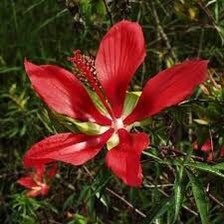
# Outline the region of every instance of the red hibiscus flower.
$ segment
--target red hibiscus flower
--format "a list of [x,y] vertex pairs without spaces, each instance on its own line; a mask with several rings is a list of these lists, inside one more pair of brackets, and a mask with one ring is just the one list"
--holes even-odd
[[[200,147],[197,141],[193,143],[193,149],[196,150],[200,150],[206,154],[207,156],[206,160],[209,161],[215,160],[214,159],[214,147],[212,141],[209,139],[207,139]],[[224,147],[222,147],[220,151],[220,157],[224,157]]]
[[193,149],[196,150],[200,150],[206,154],[207,156],[207,161],[212,161],[214,157],[213,146],[210,139],[207,139],[201,147],[200,148],[197,141],[193,143]]
[[[106,143],[114,142],[106,154],[106,165],[125,183],[131,186],[140,186],[142,182],[142,171],[140,161],[141,152],[149,145],[149,140],[146,133],[130,133],[131,128],[134,123],[156,114],[168,107],[177,104],[193,93],[194,88],[206,79],[207,61],[199,60],[189,60],[161,72],[147,82],[137,103],[130,113],[125,113],[124,103],[127,95],[128,86],[133,75],[144,60],[146,54],[144,38],[141,27],[136,23],[123,20],[112,27],[102,40],[95,61],[87,56],[81,55],[80,51],[75,51],[74,56],[69,59],[74,65],[74,71],[75,75],[58,66],[48,65],[37,66],[25,60],[25,68],[35,90],[42,99],[52,110],[82,122],[91,122],[100,126],[101,128],[98,134],[93,135],[86,132],[77,134],[75,133],[64,133],[58,134],[48,137],[34,145],[24,156],[24,166],[27,168],[43,169],[45,165],[53,162],[60,161],[76,165],[81,165],[96,156]],[[92,99],[92,94],[96,94],[104,109],[101,111]],[[87,87],[79,80],[85,80]],[[91,90],[85,90],[89,87]]]
[[27,188],[30,189],[27,193],[27,197],[28,196],[34,197],[40,195],[44,196],[44,195],[48,194],[49,188],[48,184],[47,184],[46,180],[53,178],[55,176],[57,168],[56,164],[53,164],[53,165],[49,170],[45,171],[45,167],[41,165],[40,167],[36,167],[35,172],[30,174],[30,175],[19,179],[18,182],[18,183]]

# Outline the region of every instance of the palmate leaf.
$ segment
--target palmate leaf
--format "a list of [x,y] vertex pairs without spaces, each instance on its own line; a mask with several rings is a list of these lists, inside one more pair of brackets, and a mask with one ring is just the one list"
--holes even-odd
[[209,218],[208,207],[209,207],[207,198],[206,197],[205,193],[203,189],[203,187],[199,179],[190,171],[187,172],[191,185],[193,194],[196,204],[201,220],[202,224],[209,224]]

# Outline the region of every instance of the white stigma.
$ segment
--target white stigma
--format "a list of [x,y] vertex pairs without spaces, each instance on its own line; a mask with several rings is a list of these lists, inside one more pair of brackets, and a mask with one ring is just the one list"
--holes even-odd
[[120,129],[124,128],[124,126],[122,118],[117,118],[119,119],[115,119],[113,122],[113,127],[115,130],[116,131]]

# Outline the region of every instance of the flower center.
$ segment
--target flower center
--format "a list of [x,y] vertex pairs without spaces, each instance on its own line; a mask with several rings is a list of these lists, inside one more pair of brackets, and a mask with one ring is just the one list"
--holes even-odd
[[121,129],[125,129],[123,128],[127,129],[127,126],[126,128],[123,122],[123,119],[121,118],[115,118],[117,119],[113,119],[112,126],[110,126],[114,129],[114,133],[113,134],[107,142],[107,149],[109,150],[113,148],[119,144],[119,139],[118,130]]
[[125,128],[122,118],[118,118],[114,120],[113,123],[112,127],[114,128],[115,132],[120,129]]

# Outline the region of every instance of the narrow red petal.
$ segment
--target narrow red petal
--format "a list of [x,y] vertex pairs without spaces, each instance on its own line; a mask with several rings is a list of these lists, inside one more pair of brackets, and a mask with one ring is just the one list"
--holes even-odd
[[48,137],[41,141],[37,143],[29,150],[27,152],[24,157],[24,163],[25,167],[33,167],[42,166],[53,161],[60,161],[68,163],[75,165],[80,165],[84,163],[94,157],[100,150],[104,145],[111,135],[114,130],[109,130],[102,135],[94,136],[88,136],[84,134],[80,134],[66,133],[58,134]]
[[52,167],[49,167],[48,171],[47,169],[47,178],[51,179],[52,178],[57,174],[57,169],[58,171],[57,165],[58,164],[54,163],[50,166]]
[[213,161],[214,158],[213,153],[211,150],[209,153],[208,151],[207,160],[208,161]]
[[135,23],[123,20],[113,26],[105,36],[101,42],[99,50],[96,59],[96,69],[98,73],[98,77],[112,106],[114,112],[116,117],[120,117],[123,107],[126,92],[130,81],[135,72],[139,66],[143,61],[145,57],[145,45],[143,33],[141,28],[138,23]]
[[27,196],[30,197],[36,197],[40,195],[41,195],[41,189],[39,190],[31,190],[26,193]]
[[26,195],[30,197],[44,196],[48,194],[50,188],[49,187],[47,184],[42,184],[42,186],[36,186],[36,190],[35,188],[30,190],[31,191],[27,191]]
[[38,66],[31,63],[25,60],[25,68],[34,88],[39,95],[43,100],[49,107],[57,112],[71,117],[77,119],[84,121],[90,121],[98,123],[104,125],[110,124],[110,120],[101,114],[96,108],[85,89],[77,79],[74,75],[64,69],[57,66],[50,65],[46,65]]
[[177,104],[182,101],[187,97],[191,95],[195,87],[206,79],[208,61],[198,60],[189,60],[161,72],[147,82],[144,88],[136,107],[133,111],[125,120],[125,124],[130,124],[134,122],[156,114],[168,107]]
[[140,157],[143,150],[148,146],[149,142],[149,140],[147,134],[143,133],[139,133],[131,134],[124,130],[119,130],[119,135],[120,141],[119,145],[118,145],[110,150],[107,154],[106,159],[106,163],[107,165],[115,174],[117,176],[123,180],[123,182],[130,186],[137,187],[137,186],[141,186],[142,180],[142,171],[140,161]]
[[18,181],[19,184],[29,189],[26,194],[28,195],[26,196],[35,197],[41,195],[43,196],[48,194],[50,188],[47,182],[51,179],[56,175],[56,171],[57,167],[56,163],[52,164],[51,165],[47,170],[45,168],[45,164],[41,164],[36,165],[34,162],[33,167],[33,171],[29,173],[26,177],[20,178]]
[[222,147],[220,151],[220,157],[224,157],[224,147]]
[[203,145],[201,147],[201,151],[208,152],[212,151],[212,147],[213,149],[212,144],[212,143],[210,139],[207,139]]
[[21,185],[27,188],[31,189],[36,186],[36,184],[32,177],[31,176],[28,176],[20,178],[17,182]]

